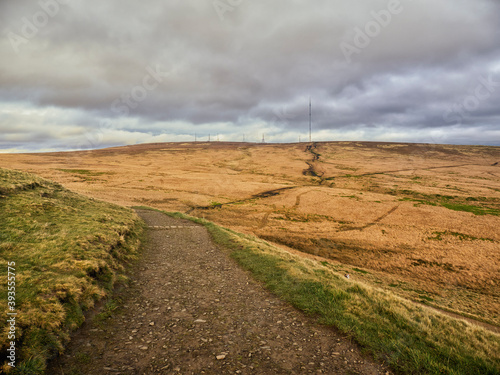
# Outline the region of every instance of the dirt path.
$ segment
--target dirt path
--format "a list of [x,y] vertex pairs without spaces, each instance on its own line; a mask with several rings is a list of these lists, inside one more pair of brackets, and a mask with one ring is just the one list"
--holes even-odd
[[266,291],[233,261],[226,252],[213,244],[205,228],[192,223],[171,218],[159,212],[140,210],[139,214],[149,226],[147,243],[141,260],[133,273],[131,286],[120,293],[123,305],[104,324],[98,325],[89,320],[75,336],[65,354],[51,365],[48,374],[74,375],[81,374],[300,374],[314,373],[337,374],[386,374],[389,370],[360,352],[359,348],[336,330],[321,326]]

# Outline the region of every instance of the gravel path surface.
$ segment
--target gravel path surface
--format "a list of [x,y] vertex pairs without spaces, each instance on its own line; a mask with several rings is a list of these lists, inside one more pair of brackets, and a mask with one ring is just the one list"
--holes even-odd
[[182,220],[174,219],[156,211],[136,210],[150,228],[143,256],[133,272],[131,285],[118,293],[124,302],[104,324],[98,325],[89,320],[75,336],[65,354],[51,364],[48,374],[74,375],[81,374],[302,374],[314,373],[337,374],[388,374],[390,370],[361,353],[357,345],[335,330],[322,326],[268,292],[229,257],[226,251],[215,246],[204,227]]

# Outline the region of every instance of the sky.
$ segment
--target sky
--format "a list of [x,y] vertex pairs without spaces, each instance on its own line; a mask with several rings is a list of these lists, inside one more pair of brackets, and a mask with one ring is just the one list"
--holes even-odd
[[221,141],[276,142],[295,142],[309,140],[309,100],[311,104],[312,141],[370,141],[500,145],[500,2],[496,0],[206,0],[133,1],[129,0],[0,0],[0,152],[58,151],[88,149],[152,142]]

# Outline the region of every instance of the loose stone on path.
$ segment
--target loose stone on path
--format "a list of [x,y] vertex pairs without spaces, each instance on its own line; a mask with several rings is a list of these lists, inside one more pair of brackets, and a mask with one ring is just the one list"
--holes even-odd
[[363,354],[353,342],[334,329],[322,326],[268,292],[230,258],[227,251],[214,245],[205,228],[187,221],[171,218],[157,211],[137,210],[148,226],[148,237],[141,258],[132,274],[130,286],[118,293],[123,304],[101,325],[88,320],[73,338],[65,355],[53,362],[47,373],[58,375],[69,374],[100,374],[104,371],[130,375],[179,373],[186,374],[302,374],[307,373],[384,375],[390,370]]

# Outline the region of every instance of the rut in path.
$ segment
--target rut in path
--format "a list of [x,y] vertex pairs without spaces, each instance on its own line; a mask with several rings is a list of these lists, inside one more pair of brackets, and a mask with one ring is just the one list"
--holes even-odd
[[229,257],[227,250],[216,247],[212,242],[206,229],[190,222],[174,219],[155,211],[137,210],[149,227],[147,243],[140,262],[131,277],[132,285],[121,293],[122,306],[101,326],[88,322],[73,339],[66,355],[54,363],[47,373],[52,374],[210,374],[306,374],[310,373],[339,374],[386,374],[388,369],[362,354],[357,346],[334,329],[318,325],[313,320],[272,295],[256,282]]

